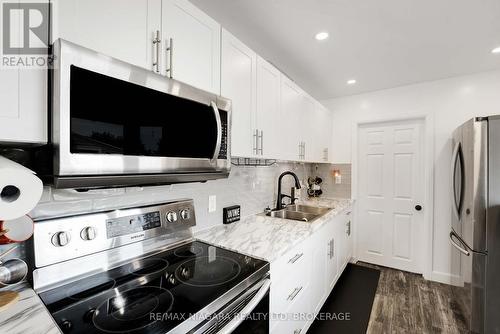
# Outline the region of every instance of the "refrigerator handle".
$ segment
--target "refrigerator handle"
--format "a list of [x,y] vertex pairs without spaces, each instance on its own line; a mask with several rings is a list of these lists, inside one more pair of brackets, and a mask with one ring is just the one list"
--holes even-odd
[[[455,173],[456,171],[455,167],[457,162],[461,163],[460,158],[461,160],[461,153],[460,151],[461,147],[460,143],[457,143],[454,148],[452,156],[451,167],[451,187],[453,203],[453,211],[457,219],[460,220],[460,208],[462,200],[463,189],[464,185],[462,181],[458,202],[457,204],[457,195],[455,189],[456,186],[455,181],[456,177]],[[461,172],[464,173],[463,169]],[[463,176],[460,177],[463,178]]]
[[[450,236],[450,240],[451,244],[463,254],[467,256],[470,256],[470,252],[466,249],[463,247],[463,243],[460,239],[456,234],[456,233],[452,231],[449,236]],[[455,240],[455,239],[462,244],[462,246],[458,244]]]

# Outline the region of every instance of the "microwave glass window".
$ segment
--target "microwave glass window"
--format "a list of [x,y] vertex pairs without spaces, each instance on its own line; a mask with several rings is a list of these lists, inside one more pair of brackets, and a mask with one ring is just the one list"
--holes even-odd
[[217,136],[217,128],[215,116],[211,106],[195,102],[77,67],[71,66],[70,120],[71,124],[70,147],[71,153],[102,154],[114,154],[140,156],[153,156],[187,158],[213,158]]

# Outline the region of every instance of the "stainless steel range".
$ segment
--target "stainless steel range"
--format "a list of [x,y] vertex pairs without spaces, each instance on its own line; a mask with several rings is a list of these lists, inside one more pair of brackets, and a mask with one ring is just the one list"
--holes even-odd
[[39,221],[35,225],[33,286],[60,328],[65,333],[269,333],[269,263],[192,239],[190,228],[196,224],[193,200],[184,200],[165,204],[104,212]]

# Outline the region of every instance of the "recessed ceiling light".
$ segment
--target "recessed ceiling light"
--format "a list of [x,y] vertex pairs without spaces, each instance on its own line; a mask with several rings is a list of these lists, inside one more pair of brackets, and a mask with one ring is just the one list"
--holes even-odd
[[348,85],[352,85],[356,84],[356,80],[355,79],[351,79],[347,81],[347,83]]
[[500,54],[500,46],[495,48],[491,51],[493,54]]
[[328,32],[320,32],[315,35],[315,37],[316,39],[322,41],[320,40],[324,40],[328,38],[329,36]]

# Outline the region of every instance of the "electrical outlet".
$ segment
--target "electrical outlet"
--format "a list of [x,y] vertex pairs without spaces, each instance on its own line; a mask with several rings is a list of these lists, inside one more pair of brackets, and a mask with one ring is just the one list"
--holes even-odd
[[210,213],[215,212],[217,207],[216,202],[216,195],[210,195],[208,201],[209,201],[208,206],[208,212]]

